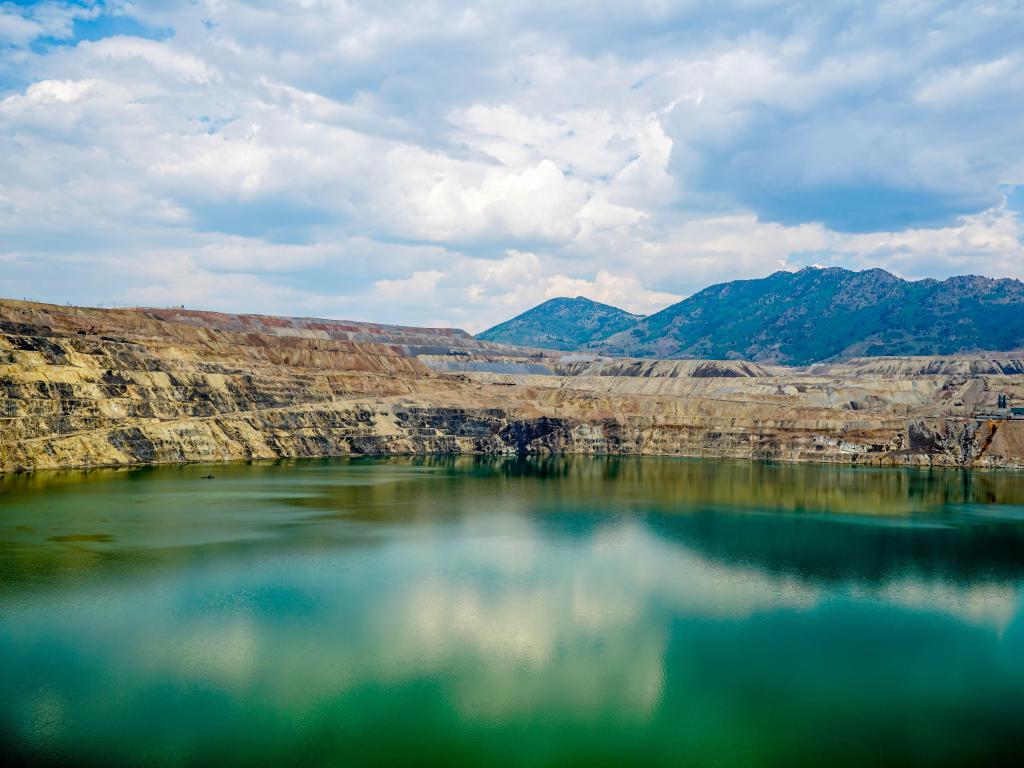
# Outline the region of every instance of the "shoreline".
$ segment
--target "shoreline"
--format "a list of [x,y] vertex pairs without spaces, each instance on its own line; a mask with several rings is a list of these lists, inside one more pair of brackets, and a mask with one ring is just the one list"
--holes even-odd
[[768,455],[746,456],[723,454],[674,453],[542,452],[524,453],[504,452],[464,451],[453,452],[328,453],[315,455],[287,455],[272,457],[234,458],[216,459],[204,458],[180,460],[112,463],[87,463],[0,470],[0,479],[29,476],[40,473],[83,472],[94,470],[124,470],[178,467],[207,467],[275,464],[285,462],[308,462],[351,459],[451,459],[468,458],[502,460],[541,460],[565,458],[622,459],[671,459],[848,468],[936,470],[1005,473],[1024,472],[1024,463],[985,463],[963,464],[946,461],[924,461],[932,457],[927,454],[908,454],[905,461],[889,455],[880,455],[876,458],[862,458],[856,455],[847,460],[836,457],[818,459]]

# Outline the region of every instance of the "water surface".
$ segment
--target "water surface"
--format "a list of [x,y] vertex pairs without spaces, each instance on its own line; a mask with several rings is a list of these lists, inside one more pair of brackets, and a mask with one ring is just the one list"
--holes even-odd
[[0,478],[0,737],[5,752],[23,762],[94,765],[656,764],[674,765],[972,765],[1013,763],[1024,744],[1024,474],[847,468],[661,459],[572,458],[535,460],[460,458],[325,461],[41,474]]

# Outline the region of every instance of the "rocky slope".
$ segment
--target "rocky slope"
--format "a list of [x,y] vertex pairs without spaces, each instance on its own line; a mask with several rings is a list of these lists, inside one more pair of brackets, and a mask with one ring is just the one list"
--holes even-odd
[[850,364],[835,370],[785,369],[741,362],[627,360],[556,355],[476,340],[458,331],[170,310],[103,310],[0,301],[0,472],[61,467],[339,455],[349,453],[612,453],[715,456],[854,463],[1024,466],[1024,421],[1010,421],[994,411],[999,392],[1024,403],[1024,380],[1018,362],[989,360],[975,373],[974,364],[951,360],[878,369]]
[[579,296],[575,298],[557,298],[549,300],[510,320],[493,327],[477,335],[478,340],[502,342],[516,345],[561,350],[575,350],[634,326],[642,317],[608,305]]

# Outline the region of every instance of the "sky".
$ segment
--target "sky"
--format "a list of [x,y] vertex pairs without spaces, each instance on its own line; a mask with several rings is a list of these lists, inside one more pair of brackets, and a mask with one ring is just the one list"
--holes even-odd
[[1024,278],[1024,1],[646,0],[338,2],[323,0],[143,0],[0,2],[0,296],[76,304],[170,306],[484,329],[551,297],[583,295],[641,313],[656,311],[713,283],[811,266],[881,267],[909,279],[966,274]]

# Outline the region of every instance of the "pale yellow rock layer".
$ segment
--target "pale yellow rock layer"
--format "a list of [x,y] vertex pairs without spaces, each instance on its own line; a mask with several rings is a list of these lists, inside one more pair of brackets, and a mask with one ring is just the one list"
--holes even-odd
[[890,358],[791,369],[734,361],[646,361],[587,358],[478,342],[459,331],[170,310],[108,310],[0,301],[0,472],[61,467],[339,455],[354,453],[609,453],[708,456],[850,463],[1024,467],[1024,420],[1012,421],[996,411],[998,394],[1024,404],[1024,371],[1019,360]]

